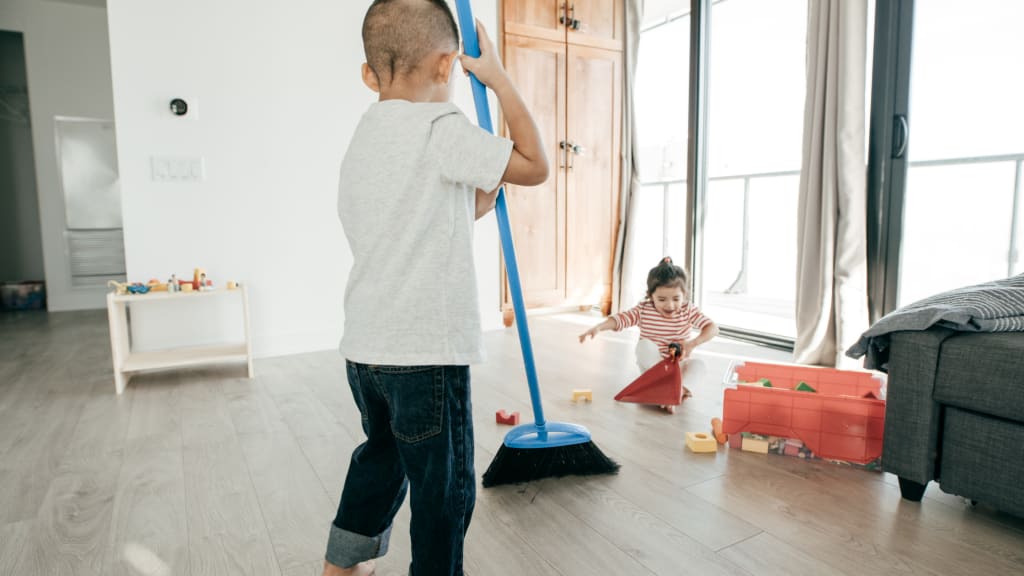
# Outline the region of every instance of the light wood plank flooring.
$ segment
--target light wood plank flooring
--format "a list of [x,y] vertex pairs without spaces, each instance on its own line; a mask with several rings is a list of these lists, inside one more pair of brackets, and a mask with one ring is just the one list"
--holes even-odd
[[[358,414],[347,391],[342,360],[332,351],[256,361],[256,379],[244,379],[242,366],[136,376],[123,396],[115,397],[104,311],[72,313],[0,313],[0,576],[119,575],[224,575],[315,576],[319,573],[324,544],[353,448],[362,440]],[[1024,521],[981,505],[973,508],[931,486],[921,505],[902,501],[893,477],[838,466],[720,449],[717,454],[692,454],[684,449],[684,431],[706,429],[710,418],[721,413],[721,379],[732,359],[750,357],[786,360],[784,355],[721,339],[698,351],[708,370],[677,415],[612,401],[613,394],[635,376],[631,335],[607,334],[582,346],[574,338],[597,318],[573,315],[531,321],[548,418],[586,424],[600,447],[624,466],[617,477],[549,480],[480,491],[467,546],[467,572],[475,576],[903,574],[951,575],[1024,574]],[[516,335],[512,330],[486,334],[491,361],[473,369],[477,473],[488,466],[507,429],[494,424],[496,409],[520,410],[527,421],[529,406]],[[410,555],[407,506],[396,518],[391,552],[379,562],[379,575],[405,574]],[[572,404],[571,388],[592,387],[594,403]]]

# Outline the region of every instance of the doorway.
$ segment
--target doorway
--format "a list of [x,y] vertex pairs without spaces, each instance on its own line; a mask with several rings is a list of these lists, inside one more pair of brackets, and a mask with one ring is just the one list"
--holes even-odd
[[0,282],[3,286],[4,304],[0,309],[42,306],[42,283],[45,275],[35,165],[23,34],[0,30]]

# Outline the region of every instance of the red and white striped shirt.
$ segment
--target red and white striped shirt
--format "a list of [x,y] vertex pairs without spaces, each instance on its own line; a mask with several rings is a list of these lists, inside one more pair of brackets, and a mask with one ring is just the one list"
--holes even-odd
[[672,342],[682,342],[689,338],[691,331],[696,330],[701,330],[713,321],[703,314],[697,306],[691,303],[687,303],[672,316],[667,318],[658,311],[652,301],[645,300],[633,308],[611,316],[615,323],[615,330],[619,331],[632,326],[639,326],[641,337],[652,341],[657,344],[663,357],[669,356],[668,347]]

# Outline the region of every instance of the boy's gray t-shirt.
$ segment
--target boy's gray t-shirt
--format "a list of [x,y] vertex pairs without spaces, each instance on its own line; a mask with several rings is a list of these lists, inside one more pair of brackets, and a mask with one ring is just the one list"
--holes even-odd
[[338,212],[354,258],[345,294],[345,326],[340,348],[347,360],[374,365],[466,365],[484,360],[473,250],[476,188],[491,191],[499,186],[511,154],[513,142],[490,134],[469,122],[465,115],[452,103],[414,103],[402,100],[390,100],[374,103],[360,120],[342,164],[339,187]]

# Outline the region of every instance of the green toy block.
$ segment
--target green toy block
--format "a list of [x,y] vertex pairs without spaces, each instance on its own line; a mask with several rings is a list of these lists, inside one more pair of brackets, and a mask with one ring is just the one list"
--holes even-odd
[[757,381],[764,387],[772,387],[772,384],[770,380],[766,378],[761,378]]
[[811,392],[813,393],[817,391],[805,382],[801,381],[795,389],[797,391]]

